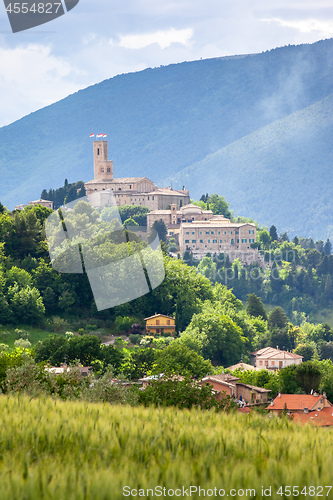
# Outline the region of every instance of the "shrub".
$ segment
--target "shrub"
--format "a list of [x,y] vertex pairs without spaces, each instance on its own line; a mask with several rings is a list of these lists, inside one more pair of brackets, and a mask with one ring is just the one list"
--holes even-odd
[[69,325],[67,321],[64,319],[60,317],[56,316],[54,316],[51,321],[51,325],[50,326],[52,330],[58,333],[63,332],[65,332],[68,328]]
[[23,338],[19,339],[14,342],[14,346],[17,347],[24,348],[22,349],[27,349],[31,347],[31,343],[26,339],[21,339]]
[[130,334],[129,337],[129,341],[133,344],[139,344],[141,339],[141,335],[137,334]]

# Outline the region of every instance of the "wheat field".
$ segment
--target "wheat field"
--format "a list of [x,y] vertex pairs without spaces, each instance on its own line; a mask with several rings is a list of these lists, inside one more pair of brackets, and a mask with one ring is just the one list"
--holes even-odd
[[[255,488],[255,498],[262,498],[261,489],[271,487],[271,498],[288,498],[277,493],[279,487],[287,485],[303,487],[331,485],[333,481],[332,464],[333,435],[329,428],[302,427],[282,419],[258,415],[228,414],[194,410],[157,409],[54,400],[50,398],[33,399],[25,396],[12,396],[0,395],[1,426],[0,431],[0,500],[38,500],[43,499],[76,500],[103,500],[140,497],[151,498],[159,497],[170,498],[178,488],[193,486],[191,498],[217,497],[206,490],[223,489],[226,495],[233,488],[241,491],[234,498],[245,497],[246,489]],[[157,486],[166,488],[165,495],[158,495]],[[205,494],[201,491],[194,492],[194,486],[205,488]],[[302,493],[301,498],[315,496]],[[325,488],[322,496],[327,496]],[[146,494],[148,488],[153,489]]]

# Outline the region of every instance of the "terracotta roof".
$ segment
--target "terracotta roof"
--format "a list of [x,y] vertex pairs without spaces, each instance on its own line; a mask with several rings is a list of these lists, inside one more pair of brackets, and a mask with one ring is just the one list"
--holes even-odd
[[297,423],[305,424],[309,423],[316,426],[333,426],[333,409],[330,407],[326,407],[319,411],[312,411],[308,413],[300,412],[302,413],[296,413],[292,414],[291,418],[292,418],[294,422],[299,422]]
[[215,377],[217,376],[206,376],[208,377],[204,377],[200,382],[201,383],[206,383],[215,382],[223,386],[226,386],[232,389],[235,389],[235,384],[225,381],[227,380],[222,380],[218,378]]
[[284,351],[270,347],[266,347],[266,348],[261,349],[250,354],[256,356],[259,360],[260,358],[267,359],[301,359],[304,357],[288,351]]
[[263,388],[247,384],[239,382],[237,382],[237,386],[238,385],[249,388],[250,389],[256,392],[261,393],[267,393],[272,391],[264,388]]
[[157,317],[161,317],[161,316],[169,319],[173,319],[174,320],[175,318],[162,314],[156,314],[154,315],[143,319],[145,320],[145,321],[149,319],[151,319]]
[[255,227],[255,224],[245,223],[229,223],[224,221],[229,219],[217,220],[210,219],[206,221],[194,221],[191,223],[183,223],[182,226],[187,228],[192,226],[195,225],[195,227],[219,227],[236,228],[240,228],[244,226],[248,226],[249,225]]
[[288,394],[281,394],[281,397],[277,396],[274,400],[274,404],[269,406],[265,409],[272,410],[283,410],[286,404],[288,410],[292,411],[303,410],[306,408],[308,408],[310,412],[314,405],[324,396],[320,395],[318,396],[310,395]]
[[255,367],[252,365],[247,364],[242,362],[239,363],[234,365],[233,365],[227,368],[229,370],[233,371],[238,369],[247,370],[255,370]]

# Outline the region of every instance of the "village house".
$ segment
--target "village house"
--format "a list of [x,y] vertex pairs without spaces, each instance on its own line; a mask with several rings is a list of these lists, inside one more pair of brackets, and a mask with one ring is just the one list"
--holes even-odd
[[[48,365],[45,367],[45,370],[56,375],[58,375],[69,372],[73,367],[69,367],[65,362],[58,367],[56,367]],[[79,368],[81,376],[86,377],[91,372],[92,368],[91,366],[87,367],[84,366],[80,364],[78,367],[74,367],[75,368]]]
[[238,401],[248,405],[262,405],[268,403],[268,395],[271,391],[263,388],[239,382],[240,379],[229,374],[221,374],[219,375],[210,375],[202,379],[200,383],[208,383],[213,386],[213,390],[221,393],[224,392]]
[[298,365],[302,363],[303,356],[298,355],[288,351],[284,351],[270,347],[266,347],[250,354],[251,358],[251,364],[257,369],[265,369],[274,370],[281,369],[294,364]]
[[146,324],[146,333],[157,334],[168,333],[171,337],[175,332],[175,318],[171,317],[161,314],[156,314],[150,317],[145,318]]
[[321,395],[315,392],[309,395],[293,394],[283,394],[279,393],[278,395],[270,404],[266,409],[271,413],[280,415],[284,411],[294,414],[299,413],[311,414],[313,417],[313,412],[317,412],[322,410],[325,408],[330,408],[333,412],[333,405],[328,401],[325,392]]
[[162,373],[154,375],[148,376],[146,376],[139,379],[138,378],[138,382],[142,384],[142,388],[143,390],[148,386],[152,384],[153,382],[161,380],[162,381],[173,381],[178,382],[184,380],[184,377],[179,375],[171,375],[167,376],[163,373]]
[[174,204],[178,208],[189,203],[190,199],[189,190],[174,190],[170,188],[158,188],[152,181],[145,177],[113,178],[113,161],[108,161],[108,143],[104,140],[93,141],[94,171],[94,179],[84,184],[88,196],[94,193],[92,204],[97,207],[102,207],[112,203],[113,198],[117,205],[138,205],[145,206],[152,210],[165,210],[167,206]]

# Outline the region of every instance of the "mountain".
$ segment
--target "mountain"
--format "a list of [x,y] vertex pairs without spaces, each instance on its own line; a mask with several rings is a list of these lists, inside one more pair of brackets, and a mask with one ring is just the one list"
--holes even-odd
[[333,199],[332,195],[333,177],[333,149],[331,145],[333,134],[333,93],[326,98],[300,111],[294,113],[240,139],[186,168],[165,181],[177,185],[185,185],[190,189],[191,195],[198,200],[203,193],[203,178],[206,191],[210,193],[223,193],[237,215],[250,216],[267,225],[278,224],[281,233],[287,231],[290,237],[297,235],[311,237],[315,240],[333,237]]
[[[333,39],[309,45],[288,46],[257,54],[187,62],[118,76],[85,89],[0,129],[0,201],[11,209],[17,204],[38,198],[43,188],[56,188],[63,184],[65,177],[70,182],[91,180],[93,174],[91,133],[108,132],[109,158],[114,160],[114,176],[146,176],[159,184],[164,180],[175,187],[184,181],[195,198],[206,192],[218,192],[230,201],[235,212],[258,219],[263,223],[275,223],[279,230],[297,227],[299,235],[307,236],[311,233],[323,238],[332,232],[329,188],[332,155],[330,109],[333,90]],[[288,204],[287,193],[294,196],[292,205]],[[290,205],[295,213],[295,223],[291,221]],[[315,219],[307,218],[313,211]]]

